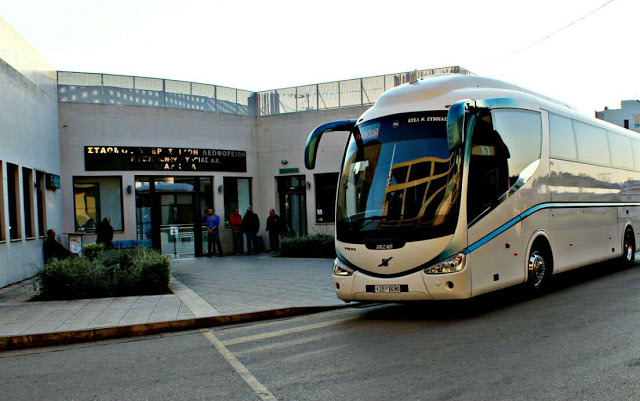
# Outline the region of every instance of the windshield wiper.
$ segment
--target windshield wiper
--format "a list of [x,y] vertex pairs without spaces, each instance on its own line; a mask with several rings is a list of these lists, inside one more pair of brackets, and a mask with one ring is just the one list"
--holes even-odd
[[388,216],[378,216],[380,215],[372,216],[365,216],[363,215],[367,212],[360,212],[348,217],[349,221],[360,220],[382,220],[386,218]]

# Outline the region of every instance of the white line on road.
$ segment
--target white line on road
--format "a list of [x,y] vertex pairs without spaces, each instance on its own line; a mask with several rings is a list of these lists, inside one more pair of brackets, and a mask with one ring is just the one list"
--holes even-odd
[[269,401],[275,401],[276,399],[274,395],[252,375],[248,369],[240,362],[237,359],[215,335],[208,329],[202,329],[201,331],[205,336],[215,347],[243,379],[258,395],[262,400]]
[[348,318],[323,322],[304,326],[300,326],[287,329],[242,337],[224,341],[224,345],[233,345],[253,341],[276,337],[289,334],[295,333],[336,325],[361,319],[360,317],[354,317],[352,318]]

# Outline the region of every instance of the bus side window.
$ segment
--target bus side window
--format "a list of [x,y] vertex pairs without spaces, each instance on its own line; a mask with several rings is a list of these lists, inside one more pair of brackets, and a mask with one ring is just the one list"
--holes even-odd
[[471,138],[471,155],[468,186],[467,205],[468,223],[472,222],[492,209],[522,186],[528,177],[521,177],[520,173],[533,163],[540,159],[542,137],[541,118],[539,113],[521,110],[494,110],[489,114],[478,116]]

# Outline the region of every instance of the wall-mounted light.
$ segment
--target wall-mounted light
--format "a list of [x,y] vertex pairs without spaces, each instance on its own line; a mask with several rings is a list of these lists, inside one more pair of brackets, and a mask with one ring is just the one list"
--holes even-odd
[[222,193],[223,189],[223,186],[221,185],[219,185],[217,189],[218,191],[218,193]]
[[132,192],[132,186],[130,185],[128,185],[126,189],[127,193],[127,194],[131,194]]
[[286,159],[282,159],[281,162],[281,164],[285,165],[288,164],[288,160]]
[[307,189],[310,189],[311,187],[311,182],[307,181],[306,183]]

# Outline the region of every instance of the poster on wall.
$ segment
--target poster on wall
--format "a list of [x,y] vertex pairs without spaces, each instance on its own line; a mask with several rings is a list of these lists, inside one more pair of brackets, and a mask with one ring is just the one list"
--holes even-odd
[[124,171],[209,171],[246,172],[246,151],[213,149],[150,147],[106,146],[84,146],[85,171],[105,171],[109,170]]
[[633,115],[633,125],[629,128],[632,130],[638,132],[640,132],[640,115]]

